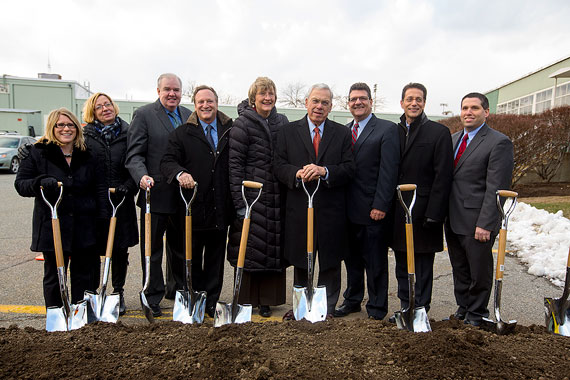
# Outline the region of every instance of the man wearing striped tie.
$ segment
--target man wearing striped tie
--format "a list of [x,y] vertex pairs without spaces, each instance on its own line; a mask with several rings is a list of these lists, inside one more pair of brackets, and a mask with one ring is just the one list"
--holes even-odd
[[399,138],[396,124],[376,117],[372,112],[373,101],[369,86],[365,83],[355,83],[350,88],[348,100],[349,109],[355,120],[346,125],[351,130],[352,140],[352,147],[355,164],[355,175],[347,189],[347,207],[349,242],[349,252],[345,260],[347,275],[347,287],[343,294],[345,302],[333,312],[336,317],[343,317],[351,313],[360,311],[364,293],[364,272],[366,272],[368,294],[369,298],[366,307],[369,318],[380,320],[386,316],[388,309],[388,250],[387,233],[391,230],[385,217],[391,206],[398,175],[399,158]]

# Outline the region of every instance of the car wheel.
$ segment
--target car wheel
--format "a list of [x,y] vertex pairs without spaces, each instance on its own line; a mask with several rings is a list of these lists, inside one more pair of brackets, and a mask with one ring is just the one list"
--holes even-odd
[[20,161],[18,157],[13,157],[11,161],[10,168],[10,172],[14,173],[15,174],[17,173],[20,165]]

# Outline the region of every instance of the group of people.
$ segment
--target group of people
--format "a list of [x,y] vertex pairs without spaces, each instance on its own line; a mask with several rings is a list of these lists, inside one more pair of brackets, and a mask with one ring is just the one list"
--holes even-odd
[[[416,305],[430,309],[435,253],[443,250],[444,229],[453,271],[455,296],[458,307],[455,317],[477,326],[487,315],[493,276],[492,246],[501,223],[494,192],[509,188],[513,166],[513,147],[510,139],[486,125],[489,108],[488,98],[479,93],[469,93],[461,101],[461,119],[464,129],[452,135],[447,127],[428,119],[424,112],[428,90],[419,82],[404,86],[400,103],[404,112],[398,125],[373,115],[371,89],[364,82],[351,85],[347,103],[354,120],[345,126],[329,119],[334,94],[325,83],[310,87],[305,100],[306,116],[292,123],[276,111],[277,90],[273,80],[259,76],[249,88],[247,99],[238,105],[238,118],[234,120],[218,110],[218,95],[212,87],[201,85],[193,90],[194,113],[180,105],[183,84],[178,76],[167,72],[157,79],[158,100],[136,110],[130,126],[118,117],[119,109],[108,95],[97,92],[86,101],[82,118],[88,123],[84,128],[70,111],[58,108],[48,116],[45,133],[23,159],[15,183],[19,195],[35,197],[32,250],[44,252],[44,295],[47,306],[60,306],[49,210],[39,195],[40,186],[53,198],[59,181],[65,188],[60,211],[65,256],[71,259],[72,302],[79,302],[85,290],[96,290],[99,278],[99,255],[103,253],[110,209],[106,188],[115,187],[117,196],[127,199],[120,210],[113,255],[112,282],[115,291],[121,293],[120,313],[125,313],[123,290],[128,262],[128,248],[138,243],[134,195],[139,190],[138,206],[145,208],[145,190],[150,189],[151,237],[150,282],[145,293],[154,317],[162,314],[160,303],[163,298],[174,299],[176,291],[184,288],[184,206],[178,190],[198,188],[192,208],[193,289],[207,292],[206,313],[212,317],[222,288],[225,257],[235,268],[246,205],[242,198],[242,180],[262,182],[263,194],[253,209],[239,302],[253,304],[265,318],[272,314],[271,306],[286,303],[286,266],[294,266],[294,285],[307,287],[307,197],[302,185],[312,190],[320,182],[314,200],[314,253],[318,261],[318,285],[326,285],[327,314],[339,318],[360,310],[366,286],[369,295],[365,310],[370,318],[381,320],[388,314],[388,246],[395,252],[399,305],[405,309],[409,304],[404,210],[395,197],[397,184],[417,184],[416,202],[412,212],[416,270]],[[344,259],[348,280],[341,305],[336,308],[341,292],[341,264]],[[166,277],[161,268],[166,234]],[[144,216],[141,212],[140,229],[144,232]],[[144,239],[140,240],[142,257],[145,253]],[[402,194],[409,204],[411,193]],[[294,319],[291,310],[283,318]]]

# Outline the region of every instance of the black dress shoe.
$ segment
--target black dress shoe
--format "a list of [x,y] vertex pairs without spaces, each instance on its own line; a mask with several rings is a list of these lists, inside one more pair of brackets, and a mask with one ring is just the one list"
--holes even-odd
[[206,308],[206,312],[207,314],[210,318],[214,318],[215,312],[215,306],[207,306]]
[[[374,320],[379,320],[377,321],[383,320],[384,317],[375,316],[373,315],[369,315],[368,318]],[[394,322],[395,324],[395,321]]]
[[295,320],[295,318],[293,310],[292,309],[288,311],[287,311],[283,317],[282,320],[285,321],[290,321]]
[[123,316],[126,312],[126,307],[123,293],[121,291],[120,295],[119,310],[119,316]]
[[389,317],[388,322],[391,323],[396,324],[396,320],[395,315],[393,315]]
[[270,317],[272,314],[272,310],[271,312],[270,306],[262,305],[260,305],[259,308],[259,315],[266,318]]
[[335,317],[344,317],[351,313],[360,312],[361,310],[361,306],[359,305],[350,306],[350,305],[343,303],[340,307],[334,310],[333,315]]
[[464,320],[466,315],[464,312],[456,311],[453,316],[453,318],[457,319],[458,320]]
[[149,306],[152,312],[153,317],[159,317],[162,315],[162,311],[161,310],[160,305],[154,304],[150,304]]
[[471,325],[475,327],[479,327],[481,324],[481,320],[464,319],[464,324],[466,324]]

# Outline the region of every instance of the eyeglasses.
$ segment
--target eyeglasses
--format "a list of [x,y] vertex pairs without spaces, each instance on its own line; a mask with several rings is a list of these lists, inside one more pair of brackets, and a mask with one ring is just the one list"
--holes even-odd
[[95,110],[98,111],[104,108],[102,107],[106,107],[105,108],[109,109],[113,107],[112,103],[108,102],[107,102],[105,103],[104,104],[95,106]]
[[411,103],[415,100],[418,103],[423,103],[424,101],[424,99],[420,97],[415,97],[417,98],[412,97],[408,97],[403,100],[407,103]]
[[353,97],[349,98],[349,102],[354,103],[358,100],[362,101],[360,102],[364,102],[370,99],[366,96],[361,96],[359,97]]
[[64,129],[66,126],[69,129],[74,129],[76,128],[75,124],[71,123],[57,123],[55,126],[55,128],[60,129]]

